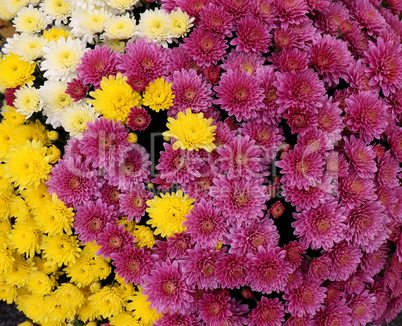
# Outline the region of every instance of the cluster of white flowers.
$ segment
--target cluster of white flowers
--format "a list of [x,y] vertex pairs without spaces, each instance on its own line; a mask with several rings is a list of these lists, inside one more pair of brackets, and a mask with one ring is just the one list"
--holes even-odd
[[3,49],[5,55],[16,54],[23,60],[36,64],[36,69],[40,69],[46,81],[41,86],[31,85],[16,92],[16,98],[14,105],[19,113],[25,115],[27,119],[34,113],[40,111],[47,117],[47,122],[55,128],[62,127],[71,134],[78,137],[86,126],[86,121],[93,121],[97,115],[91,105],[87,105],[87,98],[76,102],[66,93],[67,83],[77,77],[77,68],[85,52],[96,44],[109,46],[115,51],[124,52],[126,43],[145,37],[149,40],[165,47],[170,43],[187,34],[192,26],[193,19],[179,9],[170,13],[160,9],[146,10],[142,13],[138,22],[134,17],[133,9],[143,5],[140,0],[0,0],[0,18],[11,22],[17,33],[13,37],[8,39]]

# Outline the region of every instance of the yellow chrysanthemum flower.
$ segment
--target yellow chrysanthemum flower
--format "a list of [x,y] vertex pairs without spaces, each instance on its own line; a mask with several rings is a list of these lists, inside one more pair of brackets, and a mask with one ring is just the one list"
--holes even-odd
[[[123,301],[127,301],[127,298],[135,293],[135,287],[133,284],[129,283],[125,283],[123,278],[123,282],[120,283],[115,283],[114,286],[115,287],[117,288],[121,297]],[[118,282],[118,281],[115,276],[115,280]]]
[[40,253],[40,242],[42,237],[42,233],[37,227],[34,221],[27,220],[27,221],[14,224],[10,236],[10,243],[14,248],[18,254],[25,254],[29,257],[33,257],[36,253]]
[[127,78],[126,76],[122,77],[122,73],[118,73],[116,77],[110,76],[109,78],[103,77],[99,89],[88,94],[94,98],[93,100],[88,100],[94,107],[97,113],[102,114],[104,118],[116,121],[126,122],[131,107],[140,105],[141,95],[132,89],[126,82]]
[[16,303],[19,310],[24,312],[27,317],[33,320],[33,322],[37,323],[41,322],[45,318],[48,313],[45,309],[46,303],[48,296],[35,295],[27,294],[22,295],[18,295],[16,299]]
[[5,244],[2,244],[2,246],[0,246],[0,274],[2,273],[11,271],[12,269],[15,258],[14,258],[12,250],[8,248],[7,247]]
[[[43,309],[48,312],[46,318],[46,323],[57,322],[59,326],[63,322],[67,319],[70,320],[74,319],[76,313],[76,309],[74,309],[74,302],[68,301],[63,301],[57,296],[54,293],[46,297],[45,303]],[[41,322],[40,325],[46,325],[45,323]],[[63,283],[66,284],[68,283]]]
[[115,326],[142,326],[142,324],[131,315],[126,313],[121,313],[117,315],[110,318],[109,323],[110,325]]
[[155,238],[152,229],[149,227],[141,225],[136,225],[135,230],[133,233],[136,239],[135,241],[135,245],[141,248],[142,247],[146,247],[151,248],[154,246],[155,242]]
[[[8,219],[6,219],[1,221],[0,222],[0,238],[3,238],[8,237],[9,233],[10,233],[12,228],[11,223],[12,222]],[[7,241],[2,241],[3,245],[6,245],[7,243]]]
[[43,253],[44,258],[50,260],[55,264],[57,264],[60,268],[63,264],[67,265],[75,262],[79,255],[81,250],[79,247],[79,243],[76,236],[70,236],[66,234],[60,234],[52,236],[44,236],[44,241],[42,245]]
[[54,296],[61,302],[68,302],[71,310],[75,310],[80,307],[84,303],[85,299],[85,295],[84,294],[79,288],[74,285],[70,283],[64,283],[58,287],[53,293]]
[[25,200],[30,208],[33,210],[38,207],[42,205],[47,201],[51,200],[51,197],[47,190],[47,186],[45,185],[43,181],[38,185],[37,189],[29,188],[25,189],[21,191],[21,195]]
[[47,260],[37,256],[36,255],[33,259],[36,269],[43,272],[46,274],[53,274],[57,272],[58,270],[58,266],[51,261]]
[[18,287],[22,287],[26,285],[28,275],[35,270],[34,263],[32,260],[32,258],[26,259],[19,255],[14,256],[15,260],[11,270],[3,274],[5,277],[7,284],[14,285]]
[[15,88],[18,86],[23,86],[26,84],[32,85],[35,77],[32,75],[36,66],[35,62],[31,63],[25,60],[21,57],[13,53],[8,54],[10,55],[5,55],[0,61],[0,87],[9,88]]
[[34,295],[42,296],[50,293],[54,284],[48,275],[41,271],[33,271],[28,277],[27,285],[26,285],[28,290]]
[[9,105],[5,105],[3,108],[2,113],[4,119],[3,121],[10,126],[17,126],[22,125],[25,121],[25,116],[17,112],[17,108],[8,106]]
[[83,287],[88,286],[92,283],[97,280],[97,276],[94,270],[94,266],[91,264],[92,259],[79,258],[74,264],[71,264],[64,269],[67,276],[71,278],[71,282],[75,284],[79,287]]
[[93,266],[94,272],[97,277],[97,280],[102,280],[107,278],[111,272],[111,268],[109,264],[103,257],[104,256],[97,256],[93,261]]
[[49,235],[53,235],[60,234],[64,232],[70,235],[72,232],[71,228],[73,225],[74,217],[73,208],[67,208],[63,201],[59,200],[56,193],[53,193],[51,200],[45,202],[33,211],[34,217],[39,226],[41,231]]
[[128,221],[128,217],[127,216],[123,216],[122,218],[117,221],[117,223],[120,227],[120,225],[124,225],[126,231],[127,229],[132,235],[136,226],[136,224],[135,220],[133,221]]
[[171,11],[169,15],[169,22],[168,27],[173,37],[177,38],[186,36],[190,29],[193,25],[194,17],[190,18],[187,13],[183,12],[179,7],[175,11]]
[[150,309],[150,301],[146,300],[148,296],[142,294],[142,290],[141,287],[139,292],[135,292],[134,296],[128,298],[131,302],[127,303],[126,310],[131,311],[133,315],[137,320],[141,318],[141,322],[143,326],[151,326],[157,320],[161,318],[162,314],[158,314],[156,309]]
[[30,218],[31,214],[30,215],[30,210],[27,204],[24,199],[20,196],[13,195],[10,205],[10,216],[13,217],[17,218],[17,222],[22,222]]
[[[8,153],[9,147],[13,142],[12,139],[13,135],[15,132],[15,126],[6,122],[7,121],[3,121],[0,125],[0,161],[2,161],[7,153]],[[25,116],[24,119],[25,121]]]
[[45,127],[40,121],[39,119],[34,122],[30,122],[27,124],[22,125],[17,127],[14,133],[11,138],[11,142],[12,142],[14,146],[24,144],[27,140],[30,141],[35,140],[42,143],[42,145],[47,146],[51,144],[46,132]]
[[50,164],[54,164],[60,159],[61,155],[61,151],[54,145],[53,145],[49,147],[48,146],[47,152],[47,156],[51,157],[50,158],[49,162]]
[[8,284],[6,281],[5,276],[0,274],[0,300],[7,302],[8,304],[12,304],[15,300],[17,296],[17,287],[13,285]]
[[146,90],[143,96],[143,104],[155,111],[158,112],[161,110],[166,110],[173,105],[173,100],[175,96],[172,92],[171,88],[172,84],[166,81],[165,81],[163,77],[155,79],[155,81],[150,83],[146,88]]
[[7,189],[0,189],[0,221],[8,219],[10,214],[10,205],[12,197],[12,189],[11,187]]
[[123,311],[123,302],[116,288],[112,287],[105,286],[99,291],[89,297],[88,300],[92,302],[93,305],[97,307],[97,318],[108,318],[119,313]]
[[43,36],[48,42],[53,41],[57,42],[58,39],[62,37],[66,40],[69,37],[73,39],[75,38],[71,32],[60,27],[58,28],[54,27],[47,30],[46,29],[43,33]]
[[48,165],[49,158],[46,154],[47,148],[43,146],[41,142],[34,141],[28,141],[21,145],[15,146],[11,146],[9,151],[5,159],[6,164],[5,167],[6,175],[16,186],[20,186],[20,188],[26,188],[30,187],[35,188],[39,185],[41,181],[48,180],[51,167],[50,163]]
[[138,139],[138,135],[136,133],[130,132],[127,140],[128,141],[131,143],[137,143]]
[[184,150],[195,150],[197,151],[202,148],[209,152],[210,152],[216,147],[214,143],[216,126],[211,126],[213,118],[205,119],[203,113],[193,114],[190,109],[187,109],[186,114],[179,112],[177,119],[170,118],[169,116],[167,126],[169,131],[164,132],[162,136],[168,136],[177,139],[173,145],[174,150],[180,148]]
[[86,299],[80,308],[77,309],[77,313],[79,320],[80,320],[85,323],[89,321],[93,321],[95,318],[97,312],[97,308],[93,302],[88,300],[88,298],[86,298]]
[[186,220],[186,216],[193,207],[194,199],[190,199],[187,195],[183,196],[182,190],[178,190],[177,193],[168,194],[161,194],[161,198],[157,197],[145,203],[149,206],[146,210],[150,218],[146,223],[157,229],[154,231],[155,235],[161,234],[162,237],[171,236],[175,233],[180,233],[187,229],[181,224]]

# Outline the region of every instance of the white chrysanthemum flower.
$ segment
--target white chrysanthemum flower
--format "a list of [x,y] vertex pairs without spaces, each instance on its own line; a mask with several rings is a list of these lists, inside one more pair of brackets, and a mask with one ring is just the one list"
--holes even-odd
[[169,29],[167,27],[169,23],[169,16],[165,10],[156,8],[154,11],[148,10],[141,14],[140,21],[138,26],[139,32],[138,36],[142,37],[145,36],[149,41],[153,40],[159,45],[166,47],[168,46],[168,43],[171,43],[172,36]]
[[15,34],[12,38],[8,38],[6,44],[4,45],[3,52],[7,54],[11,52],[16,54],[22,57],[28,61],[33,61],[43,56],[43,51],[42,49],[47,43],[45,39],[41,37],[34,35],[25,35]]
[[14,18],[16,13],[15,12],[11,12],[7,6],[7,0],[1,0],[0,3],[0,19],[7,21],[9,21]]
[[168,30],[169,28],[171,35],[172,33],[172,37],[177,38],[186,36],[190,29],[193,25],[192,22],[194,21],[194,17],[189,18],[188,14],[182,11],[181,8],[178,8],[174,11],[170,12],[169,17]]
[[110,7],[117,9],[118,9],[122,12],[126,12],[124,11],[129,10],[133,9],[133,7],[141,1],[138,0],[108,0],[107,3]]
[[38,112],[42,110],[43,106],[42,101],[39,94],[39,90],[29,85],[26,85],[21,88],[15,91],[15,99],[13,104],[17,109],[16,111],[23,115],[25,115],[26,119],[30,118],[34,112]]
[[92,10],[96,8],[103,7],[106,5],[106,0],[65,0],[72,4],[74,8],[76,8]]
[[56,43],[53,41],[49,42],[47,46],[43,47],[44,54],[43,56],[44,60],[41,64],[41,69],[45,70],[44,77],[50,80],[70,81],[77,76],[76,68],[86,50],[86,44],[81,40],[68,37],[67,40],[64,38],[59,38]]
[[71,15],[73,8],[72,4],[66,1],[62,0],[44,0],[41,5],[42,10],[53,20],[54,20],[56,26],[60,26],[62,22],[63,23],[66,24],[68,23],[68,19]]
[[96,113],[94,108],[90,105],[83,102],[77,102],[67,107],[61,118],[62,122],[62,126],[66,131],[70,133],[70,135],[80,139],[82,138],[82,132],[88,129],[87,122],[93,122],[99,115]]
[[73,11],[71,19],[70,27],[72,27],[71,31],[75,37],[79,37],[86,43],[94,43],[94,38],[95,34],[104,32],[105,23],[112,17],[111,13],[103,8],[98,9],[88,10],[78,9]]
[[136,24],[135,20],[131,19],[127,13],[125,16],[114,16],[107,21],[105,25],[105,31],[104,35],[108,38],[113,39],[125,40],[131,38],[136,32]]
[[72,105],[74,101],[69,95],[65,93],[67,86],[67,82],[59,81],[52,81],[48,80],[39,88],[39,93],[43,102],[43,113],[47,118],[46,123],[51,124],[54,128],[61,127],[61,116],[65,111],[66,107]]
[[27,6],[28,6],[29,2],[29,0],[5,0],[4,3],[5,6],[10,13],[16,15],[18,11]]
[[25,34],[29,34],[38,33],[44,30],[50,22],[50,21],[46,14],[42,10],[35,8],[31,4],[27,7],[20,9],[13,21],[13,25],[16,31]]

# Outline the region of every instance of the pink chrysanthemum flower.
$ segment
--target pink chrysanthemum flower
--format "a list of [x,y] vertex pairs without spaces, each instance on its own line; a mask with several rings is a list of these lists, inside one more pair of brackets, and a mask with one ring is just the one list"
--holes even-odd
[[289,265],[285,260],[286,253],[278,247],[265,249],[264,247],[260,246],[256,255],[251,254],[247,254],[247,258],[250,260],[249,267],[249,272],[246,280],[252,290],[261,292],[269,295],[272,291],[280,292],[285,288],[289,274],[291,274],[292,270]]
[[141,217],[144,216],[146,208],[147,208],[146,201],[153,198],[153,193],[149,192],[141,185],[133,185],[128,189],[126,193],[119,195],[120,201],[120,211],[122,214],[127,216],[128,221],[131,221],[135,219],[137,223],[141,221]]
[[239,326],[246,325],[248,322],[248,315],[250,311],[248,304],[244,304],[240,303],[243,301],[236,301],[234,298],[230,300],[230,306],[231,304],[230,310],[232,314],[232,315],[228,317],[227,321],[228,325],[234,325]]
[[[327,282],[327,290],[326,295],[327,295],[324,301],[325,305],[329,305],[331,303],[337,304],[338,303],[344,298],[345,294],[341,289],[341,284],[338,282]],[[329,256],[325,256],[323,257],[327,257]]]
[[207,67],[204,67],[204,74],[208,82],[212,85],[218,85],[220,78],[220,67],[219,65],[215,66],[213,65],[211,65]]
[[205,7],[200,13],[199,19],[200,19],[198,26],[201,28],[208,30],[217,35],[224,35],[232,38],[232,33],[235,28],[233,22],[233,18],[230,13],[226,11],[224,7],[211,3]]
[[248,267],[248,259],[244,256],[240,256],[234,253],[235,254],[225,254],[221,260],[217,262],[216,267],[216,276],[219,283],[224,288],[232,289],[236,288],[238,289],[246,284],[246,278]]
[[199,318],[193,315],[178,313],[174,313],[172,312],[171,314],[167,314],[163,315],[160,319],[156,320],[153,324],[155,326],[200,326],[204,325],[199,321]]
[[347,69],[352,60],[351,54],[348,50],[346,42],[337,39],[329,35],[319,36],[313,41],[313,44],[309,51],[310,58],[312,65],[321,76],[323,81],[330,87],[339,84],[339,78],[344,77]]
[[231,17],[236,17],[234,18],[238,19],[245,16],[250,12],[250,8],[252,1],[250,0],[241,0],[237,1],[225,0],[215,0],[215,1],[218,5],[223,6],[228,13],[231,14]]
[[306,69],[306,70],[295,72],[297,71],[285,72],[284,73],[276,72],[277,80],[274,84],[277,88],[277,92],[278,98],[276,102],[281,106],[281,111],[283,112],[291,106],[313,108],[314,112],[318,112],[317,108],[322,106],[323,97],[325,93],[324,83],[319,79],[318,74],[311,69]]
[[314,315],[320,308],[326,296],[326,288],[320,286],[320,283],[314,282],[310,280],[306,280],[297,287],[291,289],[282,296],[286,301],[286,312],[290,313],[293,316],[297,316],[301,317],[310,315]]
[[46,183],[50,194],[56,193],[59,199],[63,201],[67,207],[76,207],[90,200],[95,196],[99,196],[99,188],[101,187],[101,183],[98,179],[98,172],[92,168],[88,160],[83,161],[81,156],[77,156],[66,159],[61,159],[53,167],[49,176],[51,178]]
[[212,294],[204,293],[202,299],[198,301],[199,311],[200,313],[199,317],[206,323],[211,326],[217,326],[222,325],[227,322],[228,318],[233,314],[230,310],[231,306],[229,302],[231,297],[222,293],[220,294]]
[[193,247],[192,244],[191,236],[186,233],[187,232],[184,232],[180,233],[175,233],[174,236],[168,237],[167,242],[167,246],[168,254],[169,258],[176,259],[184,259],[187,255],[187,251],[191,248]]
[[392,41],[386,41],[382,38],[378,38],[375,44],[369,41],[369,47],[368,51],[364,53],[366,57],[362,61],[367,64],[366,73],[367,76],[370,80],[369,85],[378,91],[381,89],[384,95],[388,96],[392,93],[396,92],[402,82],[402,63],[401,48],[399,43],[395,43]]
[[233,138],[235,138],[237,134],[237,130],[231,130],[229,125],[225,122],[219,121],[212,123],[218,127],[215,131],[215,137],[214,144],[215,144],[217,148],[221,148],[226,144],[230,144]]
[[330,249],[334,244],[339,242],[344,239],[346,228],[345,222],[346,218],[344,214],[346,208],[342,207],[338,207],[337,201],[333,201],[329,203],[327,202],[321,205],[316,208],[298,213],[293,213],[293,217],[297,220],[291,224],[295,229],[294,234],[299,236],[300,242],[312,248],[310,249],[317,249],[322,248],[326,250]]
[[119,71],[122,71],[124,76],[128,76],[128,81],[131,81],[131,84],[135,84],[135,80],[139,81],[141,86],[136,89],[138,91],[143,91],[150,82],[159,77],[164,77],[167,73],[167,51],[153,42],[148,42],[146,38],[138,38],[132,43],[127,43],[126,48],[126,54],[120,55],[120,63],[118,66]]
[[218,242],[226,233],[227,221],[218,208],[213,206],[211,202],[207,201],[202,197],[198,202],[195,203],[194,207],[187,216],[185,221],[182,225],[187,227],[187,232],[191,237],[194,242],[204,248],[209,248],[207,247],[215,248]]
[[185,260],[182,261],[183,269],[183,273],[186,280],[188,284],[192,284],[196,285],[200,289],[214,289],[218,287],[218,281],[216,277],[216,265],[218,261],[221,261],[224,255],[224,250],[215,250],[211,248],[206,249],[202,249],[199,245],[195,245],[194,249],[188,249],[188,255]]
[[351,311],[350,313],[351,319],[351,325],[365,325],[370,322],[371,322],[373,318],[374,306],[376,302],[374,294],[368,292],[370,291],[366,290],[361,293],[357,295],[355,294],[351,295],[348,299],[347,304]]
[[296,40],[296,35],[293,34],[290,28],[285,29],[281,28],[281,29],[276,28],[275,30],[274,28],[274,40],[276,47],[282,50],[285,49],[290,49],[294,47],[296,43],[297,39]]
[[79,145],[80,150],[86,155],[86,159],[94,164],[97,168],[107,168],[122,163],[129,149],[128,135],[128,131],[120,121],[115,122],[101,117],[102,118],[96,119],[94,123],[88,122],[88,130],[83,132],[83,137]]
[[195,28],[192,32],[189,37],[185,38],[185,43],[183,47],[190,55],[196,62],[200,66],[205,66],[216,65],[218,61],[222,58],[226,51],[228,47],[227,42],[224,37],[224,35],[218,36],[207,30],[200,28]]
[[186,284],[186,279],[182,272],[181,267],[178,261],[172,261],[168,258],[166,261],[160,263],[156,262],[155,267],[151,273],[151,274],[143,277],[144,282],[143,287],[144,289],[143,294],[148,296],[147,300],[151,302],[149,307],[152,309],[156,309],[158,313],[165,313],[177,311],[181,313],[186,313],[193,299],[191,294],[192,290],[190,286]]
[[163,145],[165,150],[161,152],[161,156],[158,164],[155,168],[160,171],[160,177],[168,182],[178,183],[179,184],[188,183],[197,178],[201,177],[200,169],[204,163],[198,152],[183,150],[179,148],[175,151],[171,145],[165,142]]
[[132,107],[128,116],[128,119],[127,126],[133,130],[143,130],[147,129],[151,121],[151,117],[145,108]]
[[399,187],[400,179],[398,176],[402,170],[397,160],[391,156],[390,151],[387,151],[383,156],[378,158],[378,171],[376,176],[376,180],[379,185],[384,187],[395,188]]
[[370,201],[350,211],[348,215],[347,224],[348,225],[346,233],[345,239],[358,246],[364,251],[370,253],[379,248],[388,239],[390,231],[386,225],[389,221],[388,216],[383,213],[384,208],[379,201]]
[[284,326],[311,326],[311,322],[312,318],[311,316],[297,317],[299,316],[290,316],[285,322],[283,325]]
[[77,65],[76,69],[79,74],[79,78],[83,83],[88,84],[92,84],[95,88],[99,88],[100,83],[103,77],[109,78],[110,74],[115,77],[118,71],[117,66],[119,58],[118,53],[114,51],[110,48],[106,46],[102,46],[96,45],[94,49],[90,49],[85,53],[81,59],[81,63]]
[[264,215],[263,211],[267,208],[265,203],[269,198],[266,187],[262,184],[265,180],[262,178],[243,178],[241,177],[229,178],[225,176],[213,180],[214,184],[210,189],[210,194],[213,198],[213,203],[222,210],[223,214],[227,214],[230,223],[236,223],[240,225],[243,221],[252,221]]
[[304,279],[303,280],[303,276],[302,269],[300,268],[292,269],[293,271],[288,277],[286,286],[284,290],[285,293],[289,291],[289,290],[297,287],[300,286]]
[[298,71],[305,70],[308,66],[307,53],[296,48],[291,49],[284,49],[281,51],[272,53],[272,58],[269,59],[272,61],[272,67],[282,72],[289,72],[293,70]]
[[338,36],[338,29],[343,21],[348,20],[350,15],[348,10],[345,5],[341,2],[330,2],[328,7],[328,11],[318,16],[318,20],[314,23],[317,25],[319,32],[325,32],[333,36]]
[[125,229],[124,225],[119,226],[115,223],[107,223],[103,231],[99,236],[96,242],[101,248],[97,251],[97,255],[103,255],[106,259],[113,253],[125,252],[130,248],[134,246],[135,237],[131,235],[129,231]]
[[73,80],[67,83],[67,87],[65,93],[69,95],[75,102],[85,98],[89,90],[89,86],[84,84],[80,79],[76,78],[73,79]]
[[317,119],[317,115],[312,108],[306,107],[294,106],[288,107],[288,112],[284,114],[283,118],[287,119],[286,123],[290,126],[292,134],[298,133],[300,134],[304,134],[310,130],[318,125]]
[[103,233],[107,223],[113,223],[117,221],[116,214],[113,207],[109,206],[101,201],[102,200],[98,198],[96,202],[92,201],[88,201],[77,207],[76,208],[76,212],[74,216],[74,227],[75,231],[78,235],[78,237],[82,243],[92,242],[93,240],[98,241],[101,234]]
[[175,96],[173,100],[173,105],[169,109],[169,115],[174,116],[179,112],[186,112],[187,108],[190,108],[194,113],[205,112],[211,104],[212,98],[212,93],[211,86],[201,75],[197,75],[197,73],[193,68],[188,71],[183,69],[180,71],[174,71],[171,78],[169,79],[172,83],[172,92]]
[[325,306],[322,306],[321,310],[315,314],[314,319],[312,324],[313,326],[334,325],[351,325],[350,308],[346,304],[345,300],[342,300],[337,303],[331,303]]
[[360,263],[361,258],[362,254],[361,250],[357,247],[344,241],[343,242],[337,243],[333,247],[327,251],[323,251],[322,254],[327,255],[331,260],[331,273],[329,279],[333,281],[340,281],[347,280],[356,270]]
[[195,18],[196,22],[198,22],[200,13],[207,7],[210,2],[210,0],[176,0],[175,3],[176,3],[175,7],[179,7],[180,8],[190,16]]
[[286,245],[284,245],[283,249],[285,250],[286,254],[285,259],[288,263],[290,266],[292,270],[296,270],[301,264],[303,259],[303,255],[306,253],[305,250],[308,247],[303,244],[297,241],[291,241]]
[[347,155],[349,157],[350,163],[357,175],[362,178],[373,178],[374,174],[377,170],[375,159],[375,154],[371,146],[366,146],[366,143],[362,139],[354,137],[354,135],[351,135],[350,138],[344,137],[345,144],[344,148]]
[[222,170],[227,171],[227,175],[229,178],[237,176],[245,176],[256,177],[265,175],[268,173],[263,169],[266,169],[264,162],[261,156],[263,151],[256,145],[254,140],[250,140],[250,136],[245,136],[243,137],[239,136],[232,139],[231,143],[223,145],[223,148],[218,148],[217,151],[220,155],[219,160],[219,164]]
[[244,256],[249,253],[256,254],[258,253],[258,248],[261,246],[267,249],[276,247],[279,242],[279,234],[273,220],[265,216],[263,219],[255,221],[254,223],[244,226],[231,228],[228,237],[228,243],[230,246],[229,253],[237,254],[240,256]]
[[105,178],[109,181],[110,184],[116,186],[122,190],[127,190],[133,185],[143,182],[148,182],[150,173],[149,167],[151,163],[148,159],[150,155],[146,153],[145,148],[137,144],[132,144],[129,146],[127,146],[128,151],[123,161],[120,165],[109,166],[106,172]]
[[168,53],[168,71],[174,72],[175,71],[180,71],[183,69],[188,70],[193,69],[197,71],[197,74],[200,74],[202,70],[200,66],[196,64],[196,60],[193,59],[183,47],[184,46],[177,46],[179,47],[172,48]]
[[119,204],[119,196],[122,192],[115,186],[109,185],[108,183],[104,183],[100,189],[100,194],[99,198],[105,203],[109,206],[113,206],[115,211],[118,212]]
[[383,244],[376,250],[370,253],[364,253],[362,258],[361,261],[361,268],[368,276],[373,277],[381,271],[385,266],[388,255],[389,247],[385,244]]
[[316,11],[320,13],[320,14],[325,13],[327,13],[329,10],[329,6],[331,2],[331,0],[307,0],[307,3],[311,13],[315,15],[314,11]]
[[291,187],[285,184],[282,185],[283,188],[282,195],[285,196],[285,201],[290,202],[295,207],[297,211],[306,210],[311,208],[315,208],[319,205],[327,201],[331,196],[332,192],[331,181],[331,177],[326,177],[323,182],[319,183],[315,186],[309,187],[307,189],[303,188]]
[[115,273],[124,279],[126,283],[133,283],[136,285],[143,284],[143,277],[149,275],[154,268],[154,262],[157,260],[158,256],[150,253],[150,251],[143,248],[137,248],[133,246],[129,246],[125,251],[111,254],[112,263],[116,268]]
[[295,146],[295,148],[286,155],[282,161],[278,161],[274,164],[282,169],[281,172],[285,176],[281,178],[281,182],[291,187],[303,188],[307,190],[309,186],[315,186],[322,180],[324,169],[323,170],[324,160],[322,155],[313,151],[306,146]]
[[362,60],[358,60],[351,63],[348,68],[345,75],[343,77],[349,85],[348,90],[347,88],[348,93],[353,94],[359,94],[357,93],[373,90],[369,85],[369,79],[366,75],[365,71],[368,66],[361,61]]
[[317,128],[327,133],[327,137],[333,142],[341,139],[341,133],[344,128],[342,113],[343,113],[339,106],[337,102],[333,101],[333,97],[328,99],[327,96],[324,101],[324,105],[319,111],[317,115]]
[[402,163],[402,127],[395,126],[389,133],[387,139],[390,146],[392,152],[396,159],[401,163]]
[[181,185],[183,189],[184,193],[188,194],[190,198],[194,198],[199,199],[204,198],[207,200],[211,200],[212,198],[209,193],[210,187],[213,186],[213,180],[215,176],[215,172],[213,168],[209,164],[205,164],[201,167],[200,172],[201,176]]
[[254,308],[249,315],[249,326],[281,326],[284,319],[285,312],[283,303],[280,302],[278,298],[269,298],[262,296],[260,301],[257,303],[257,307]]
[[369,0],[362,0],[360,1],[355,1],[351,3],[351,14],[354,19],[358,22],[360,29],[365,29],[370,36],[378,36],[382,30],[386,28],[386,24],[385,20],[375,7],[371,4]]
[[256,18],[260,20],[270,28],[271,28],[275,27],[275,23],[277,20],[276,13],[276,9],[274,5],[273,0],[257,0],[251,2],[251,14]]
[[347,280],[339,282],[342,286],[344,292],[348,294],[359,294],[364,290],[366,289],[366,283],[368,284],[372,284],[373,282],[373,278],[367,275],[365,271],[358,271],[354,273],[353,273]]
[[222,109],[228,112],[230,116],[235,116],[238,121],[245,119],[249,119],[256,116],[256,111],[260,111],[263,106],[264,90],[260,87],[260,83],[259,79],[244,71],[236,71],[230,70],[222,75],[219,85],[214,87],[214,89],[217,93],[218,100],[214,100],[214,104],[220,104]]
[[308,271],[308,276],[310,280],[317,281],[324,280],[328,279],[328,278],[330,274],[331,263],[331,259],[327,256],[321,256],[312,260],[311,260]]
[[67,159],[72,157],[75,158],[78,156],[81,156],[84,160],[86,159],[86,155],[82,153],[79,147],[80,141],[80,139],[74,137],[70,137],[67,141],[67,144],[64,148],[64,152],[63,159]]
[[275,126],[268,123],[263,122],[249,121],[242,125],[241,133],[246,136],[249,136],[262,150],[262,156],[268,160],[271,160],[276,157],[279,150],[279,147],[284,140],[284,138],[282,134],[282,130]]
[[316,128],[313,128],[304,134],[298,134],[298,140],[297,144],[301,146],[305,146],[311,150],[321,154],[325,155],[327,151],[333,149],[333,145],[329,138],[328,139],[327,133],[320,130]]
[[289,0],[275,0],[274,2],[277,10],[277,14],[281,23],[281,27],[285,29],[288,28],[289,24],[299,24],[304,21],[308,19],[306,15],[308,12],[308,7],[306,1],[302,0],[291,1]]
[[232,52],[228,55],[226,59],[224,59],[221,68],[227,71],[232,70],[242,72],[240,71],[245,71],[249,73],[254,76],[256,75],[257,71],[263,67],[264,59],[261,55],[257,53],[243,52],[238,52],[232,49]]
[[251,16],[247,16],[238,20],[238,24],[236,33],[236,37],[231,40],[230,45],[235,46],[237,51],[239,52],[243,51],[248,52],[257,52],[267,53],[268,49],[271,44],[271,40],[272,36],[268,27],[259,20]]
[[346,177],[348,176],[348,172],[349,166],[347,161],[343,154],[337,151],[330,151],[327,156],[326,161],[326,172],[330,177],[336,181],[341,177]]
[[372,179],[365,179],[361,178],[356,174],[350,174],[350,175],[339,180],[339,189],[338,197],[340,198],[342,205],[345,205],[351,209],[360,204],[367,201],[375,200],[377,197],[374,192],[374,183]]

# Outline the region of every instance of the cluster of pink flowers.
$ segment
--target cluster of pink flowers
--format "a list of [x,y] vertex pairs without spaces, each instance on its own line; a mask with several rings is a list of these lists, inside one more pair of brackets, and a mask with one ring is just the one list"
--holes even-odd
[[[53,168],[48,186],[67,204],[76,210],[74,228],[83,242],[95,240],[101,246],[100,254],[111,258],[119,276],[144,288],[153,308],[164,315],[154,325],[257,325],[261,326],[294,325],[353,325],[380,324],[392,320],[402,308],[402,189],[400,185],[402,156],[402,25],[400,18],[402,5],[397,1],[358,0],[354,1],[306,0],[161,0],[162,8],[169,11],[179,7],[193,17],[195,26],[183,42],[173,48],[162,48],[142,38],[127,44],[125,54],[117,54],[104,46],[87,52],[84,56],[78,78],[70,83],[70,94],[82,99],[88,90],[86,83],[98,88],[102,77],[123,73],[134,90],[141,91],[156,78],[163,77],[172,83],[174,101],[167,114],[173,117],[189,108],[194,112],[201,112],[217,126],[213,152],[175,149],[168,142],[164,143],[156,168],[158,175],[151,180],[149,155],[141,145],[127,143],[128,128],[139,131],[139,138],[149,130],[150,115],[145,108],[132,108],[127,127],[102,118],[91,124],[81,140],[70,139],[63,159]],[[196,202],[183,225],[187,228],[183,233],[156,241],[154,248],[135,248],[133,236],[116,222],[124,215],[140,224],[146,219],[145,202],[154,195],[145,186],[150,181],[164,191],[176,186]],[[104,62],[100,72],[92,62]],[[137,267],[128,270],[130,262]]]

